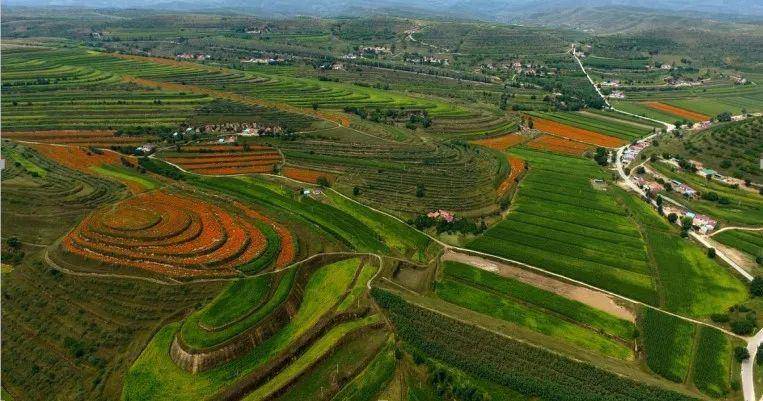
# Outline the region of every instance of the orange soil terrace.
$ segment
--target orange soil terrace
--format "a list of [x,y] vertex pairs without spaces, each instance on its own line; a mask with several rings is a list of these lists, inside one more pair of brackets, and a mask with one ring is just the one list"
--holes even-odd
[[645,104],[646,106],[655,110],[661,111],[690,120],[697,122],[710,120],[710,116],[688,110],[667,104],[658,102],[646,102]]
[[327,180],[332,184],[336,178],[334,174],[329,173],[318,170],[315,170],[298,167],[290,166],[285,166],[282,170],[282,174],[287,177],[298,181],[312,183],[314,184],[317,183],[318,178],[322,176],[327,178]]
[[166,161],[176,164],[189,171],[201,174],[223,175],[253,173],[269,173],[273,172],[274,165],[282,161],[280,154],[272,148],[261,146],[253,146],[247,147],[232,145],[214,145],[208,146],[199,145],[181,148],[183,152],[176,156],[164,157]]
[[579,156],[588,150],[592,149],[592,146],[583,143],[570,140],[549,135],[543,135],[531,141],[526,145],[534,149],[551,151],[553,152],[572,155]]
[[149,137],[123,136],[116,136],[113,131],[99,130],[49,130],[47,131],[18,131],[4,132],[3,136],[8,139],[13,139],[27,141],[46,143],[79,145],[88,146],[107,147],[111,145],[138,145],[149,141]]
[[525,164],[524,160],[518,157],[509,155],[510,156],[506,156],[510,166],[510,172],[507,177],[503,180],[499,186],[497,191],[499,196],[502,196],[507,193],[510,188],[514,185],[517,177],[521,174],[524,169]]
[[596,132],[583,129],[536,117],[532,117],[535,129],[576,141],[582,142],[598,146],[614,148],[624,145],[626,142],[621,139]]
[[278,256],[275,263],[275,268],[283,268],[293,261],[296,256],[296,251],[294,239],[290,231],[282,225],[274,221],[268,217],[248,208],[239,202],[234,202],[234,206],[244,211],[247,216],[264,222],[272,226],[280,238],[281,246]]
[[103,151],[99,154],[94,153],[85,148],[74,146],[64,146],[48,144],[34,144],[29,145],[44,156],[51,159],[64,166],[90,174],[92,174],[91,167],[97,167],[106,164],[120,164],[120,155],[114,152],[107,151]]
[[[263,252],[267,244],[266,237],[247,219],[262,217],[239,203],[237,209],[248,218],[239,217],[217,206],[194,198],[172,194],[162,191],[153,191],[123,201],[110,208],[102,208],[89,215],[71,232],[65,237],[62,243],[67,252],[89,259],[108,264],[131,267],[175,277],[218,276],[230,276],[238,274],[237,267],[253,261]],[[284,258],[293,258],[293,251],[288,251],[289,241],[285,241],[287,250]]]
[[496,137],[482,139],[471,141],[473,143],[497,150],[502,151],[523,142],[525,138],[521,135],[514,133],[509,134]]
[[[124,157],[134,164],[138,165],[136,158],[131,156],[123,156],[115,152],[107,150],[102,150],[100,154],[95,153],[86,148],[71,145],[37,144],[29,145],[44,156],[62,165],[90,175],[96,175],[92,168],[107,165],[112,165],[116,166],[121,165],[121,158]],[[130,180],[118,180],[122,183],[125,184],[132,193],[137,193],[144,192],[145,188],[137,182]]]

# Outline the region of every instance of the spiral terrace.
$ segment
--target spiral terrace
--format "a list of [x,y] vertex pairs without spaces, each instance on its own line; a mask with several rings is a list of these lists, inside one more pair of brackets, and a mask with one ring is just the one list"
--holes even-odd
[[[263,217],[239,204],[230,211],[192,197],[161,191],[154,191],[121,202],[110,208],[99,209],[89,215],[64,238],[63,245],[67,252],[92,260],[108,264],[133,267],[174,277],[227,276],[238,274],[260,256],[276,259],[276,252],[265,252],[268,247],[268,236],[262,230],[273,231],[273,227],[257,217]],[[287,231],[279,228],[280,235],[285,238]],[[280,247],[280,241],[270,246]]]

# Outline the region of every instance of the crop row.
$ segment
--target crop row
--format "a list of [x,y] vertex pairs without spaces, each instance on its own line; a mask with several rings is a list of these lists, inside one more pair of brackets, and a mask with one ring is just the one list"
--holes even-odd
[[372,293],[377,302],[388,311],[400,337],[429,356],[459,368],[479,378],[492,381],[508,387],[525,395],[562,401],[608,401],[612,400],[655,401],[683,401],[693,399],[687,396],[634,381],[582,362],[574,361],[546,350],[463,323],[435,312],[418,307],[389,292],[374,288]]

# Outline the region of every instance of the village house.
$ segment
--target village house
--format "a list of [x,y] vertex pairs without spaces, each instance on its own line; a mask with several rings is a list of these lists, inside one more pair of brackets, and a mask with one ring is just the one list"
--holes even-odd
[[676,180],[670,180],[673,185],[673,189],[677,192],[687,197],[694,197],[697,195],[697,191],[690,187]]
[[427,213],[427,217],[431,218],[432,219],[440,219],[450,223],[454,221],[455,217],[453,213],[441,209],[439,210],[438,210]]
[[612,91],[608,97],[608,98],[619,99],[623,99],[626,97],[623,91]]
[[156,149],[156,145],[152,143],[146,143],[136,148],[136,152],[138,152],[144,154],[149,154],[153,153]]
[[692,225],[697,228],[698,231],[702,234],[706,234],[714,230],[717,224],[717,221],[705,215],[696,214],[693,218]]

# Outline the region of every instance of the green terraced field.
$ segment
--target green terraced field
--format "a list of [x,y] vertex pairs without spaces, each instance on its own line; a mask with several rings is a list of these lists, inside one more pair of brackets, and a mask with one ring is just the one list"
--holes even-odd
[[714,240],[742,251],[754,259],[763,256],[763,231],[728,230],[726,231],[720,232],[712,237]]
[[610,191],[594,190],[591,180],[604,178],[604,174],[589,160],[519,149],[511,153],[528,161],[531,169],[520,185],[518,193],[507,218],[488,230],[485,234],[469,244],[469,248],[525,262],[647,302],[657,302],[644,242],[637,227]]
[[436,284],[436,294],[444,300],[469,309],[528,328],[558,339],[599,352],[608,356],[623,359],[633,358],[633,353],[627,343],[634,338],[635,325],[582,304],[509,278],[503,278],[495,274],[482,271],[470,266],[453,262],[445,262],[444,279]]

